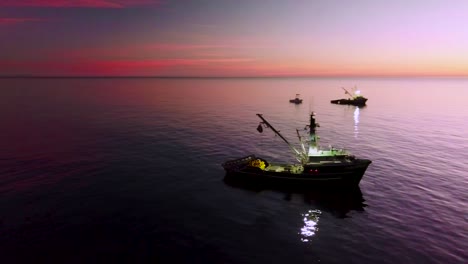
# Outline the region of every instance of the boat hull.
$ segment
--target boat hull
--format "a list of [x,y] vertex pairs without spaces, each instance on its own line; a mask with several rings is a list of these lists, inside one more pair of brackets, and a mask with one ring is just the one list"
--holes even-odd
[[301,99],[290,99],[290,101],[289,99],[290,103],[301,104],[303,100]]
[[366,105],[367,98],[361,98],[359,99],[345,99],[331,100],[331,103],[336,104],[353,105],[358,106],[362,106]]
[[[356,159],[346,164],[316,164],[304,166],[304,171],[300,173],[294,173],[287,171],[276,172],[248,166],[248,162],[257,158],[253,155],[236,160],[227,162],[223,164],[226,174],[225,180],[228,181],[248,182],[255,185],[259,185],[284,188],[302,188],[330,186],[358,186],[365,172],[371,161],[364,159]],[[273,163],[269,166],[275,166]],[[237,164],[231,164],[237,162]]]

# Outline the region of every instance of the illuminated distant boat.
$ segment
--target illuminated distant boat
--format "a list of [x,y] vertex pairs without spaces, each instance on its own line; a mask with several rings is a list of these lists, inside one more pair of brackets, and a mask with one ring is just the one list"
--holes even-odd
[[226,176],[229,181],[241,181],[269,185],[273,187],[305,187],[329,185],[334,185],[357,186],[361,180],[367,168],[372,162],[367,159],[359,159],[345,150],[332,147],[326,150],[320,148],[318,142],[319,137],[316,134],[317,125],[313,111],[310,115],[310,123],[305,129],[309,129],[308,139],[304,141],[298,129],[296,129],[301,146],[301,150],[297,149],[292,145],[260,114],[256,114],[262,121],[257,128],[258,132],[263,132],[263,128],[269,128],[285,142],[289,146],[298,162],[294,164],[289,164],[269,162],[262,158],[252,155],[247,156],[237,159],[226,161],[222,165],[226,172]]
[[356,86],[353,90],[353,93],[351,93],[344,88],[342,86],[342,88],[345,92],[345,94],[348,94],[350,98],[344,99],[331,100],[331,103],[336,104],[354,105],[357,106],[364,106],[366,103],[368,99],[364,97],[360,94],[360,91],[356,89]]
[[295,99],[290,99],[290,101],[289,99],[290,103],[301,104],[303,100],[301,99],[300,98],[300,94],[296,94],[296,95]]

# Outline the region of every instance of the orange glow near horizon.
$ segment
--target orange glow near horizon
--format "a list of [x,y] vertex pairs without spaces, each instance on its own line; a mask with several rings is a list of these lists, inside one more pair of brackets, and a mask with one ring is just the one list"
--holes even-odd
[[[29,72],[35,72],[39,76],[163,76],[167,76],[236,77],[275,76],[307,77],[360,76],[400,76],[404,77],[419,76],[468,76],[466,69],[468,65],[445,65],[435,63],[423,65],[382,65],[378,67],[374,65],[353,65],[287,64],[282,63],[274,64],[267,64],[248,59],[218,59],[179,59],[157,60],[110,60],[80,61],[66,62],[48,61],[30,62],[26,61],[18,62],[0,62],[0,68],[6,68],[13,72],[25,70]],[[205,71],[212,74],[205,76]]]

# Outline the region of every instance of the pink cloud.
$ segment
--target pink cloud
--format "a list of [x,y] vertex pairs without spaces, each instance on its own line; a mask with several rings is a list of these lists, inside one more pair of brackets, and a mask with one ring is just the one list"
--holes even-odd
[[200,44],[156,44],[152,45],[148,45],[149,50],[150,49],[163,50],[169,51],[190,50],[211,49],[226,48],[231,48],[234,46],[224,45],[220,45]]
[[133,6],[148,5],[153,5],[162,3],[160,0],[0,0],[0,6],[7,7],[43,7],[66,8],[77,7],[100,8],[124,8]]
[[181,52],[190,53],[190,54],[194,51],[201,51],[225,48],[229,46],[219,45],[208,45],[186,44],[151,44],[149,45],[138,45],[134,46],[130,45],[117,45],[105,47],[97,47],[81,48],[69,50],[58,50],[53,53],[53,56],[57,56],[69,58],[115,58],[113,59],[131,57],[140,54],[167,54],[167,52],[176,52],[180,55]]
[[160,43],[150,44],[145,47],[151,49],[167,50],[170,51],[189,50],[224,49],[236,50],[257,49],[263,49],[271,47],[271,45],[263,45],[248,43],[241,43],[241,42],[233,44],[223,44],[231,42],[225,41],[218,43],[214,43],[212,44],[208,41],[204,41],[211,44],[189,44],[171,43]]
[[34,18],[0,18],[0,26],[3,25],[9,25],[21,23],[27,22],[44,21],[44,19]]
[[84,47],[73,49],[57,49],[50,53],[51,56],[56,58],[79,59],[92,58],[104,60],[111,59],[123,59],[135,57],[147,58],[149,59],[163,56],[167,58],[170,57],[200,59],[238,58],[237,48],[238,47],[220,44],[192,44],[170,43],[156,43],[154,44],[132,45],[120,45],[118,44],[105,47]]

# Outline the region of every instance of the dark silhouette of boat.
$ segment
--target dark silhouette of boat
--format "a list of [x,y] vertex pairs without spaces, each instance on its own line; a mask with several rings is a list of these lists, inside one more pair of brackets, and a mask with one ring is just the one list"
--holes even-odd
[[296,94],[296,97],[293,99],[288,100],[291,102],[289,103],[301,104],[303,100],[300,98],[300,94]]
[[353,90],[355,91],[352,93],[351,93],[344,88],[342,86],[342,88],[345,92],[346,95],[347,93],[350,97],[351,98],[343,99],[331,100],[331,103],[335,104],[352,105],[359,106],[365,106],[368,99],[364,97],[361,95],[359,90],[356,90],[356,86]]
[[[235,177],[234,179],[238,181],[247,181],[257,185],[261,185],[273,188],[277,187],[284,188],[289,188],[317,186],[358,186],[367,168],[372,162],[367,159],[360,159],[345,150],[332,147],[327,150],[323,150],[319,146],[315,128],[319,126],[315,121],[315,115],[312,111],[310,115],[310,125],[305,127],[309,129],[309,140],[303,140],[298,130],[296,129],[302,149],[300,152],[292,145],[260,114],[256,114],[262,121],[257,128],[258,132],[262,132],[264,127],[269,128],[285,142],[290,147],[299,163],[293,164],[269,162],[262,158],[252,155],[224,162],[222,165],[226,172],[228,177]],[[304,142],[309,146],[307,152]]]

